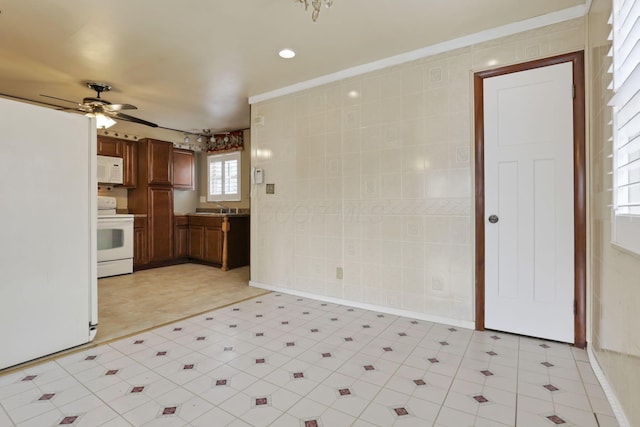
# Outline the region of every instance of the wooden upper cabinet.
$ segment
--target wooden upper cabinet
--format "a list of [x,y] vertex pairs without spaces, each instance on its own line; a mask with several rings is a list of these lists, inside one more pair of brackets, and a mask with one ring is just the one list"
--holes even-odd
[[173,185],[174,189],[189,190],[195,190],[195,155],[193,151],[181,149],[173,149]]
[[148,185],[172,185],[173,181],[173,176],[172,172],[173,168],[173,145],[171,142],[161,141],[149,139],[147,144],[148,178]]
[[135,188],[137,185],[137,178],[138,170],[137,166],[138,148],[137,142],[125,140],[126,141],[122,141],[123,149],[123,187],[130,188]]
[[97,143],[98,145],[97,150],[97,154],[99,155],[115,157],[123,157],[123,140],[117,139],[97,136]]

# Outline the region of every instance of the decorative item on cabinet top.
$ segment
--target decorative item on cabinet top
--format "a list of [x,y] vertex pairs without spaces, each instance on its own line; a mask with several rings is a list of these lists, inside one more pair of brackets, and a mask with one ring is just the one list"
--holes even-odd
[[132,133],[125,132],[113,131],[104,129],[100,129],[96,132],[98,136],[107,136],[109,137],[136,141],[141,138],[140,136],[131,134]]
[[233,151],[240,151],[244,149],[244,130],[237,130],[235,131],[214,134],[210,139],[208,146],[208,152],[212,152],[219,153]]
[[[183,136],[176,137],[178,136],[163,135],[162,139],[172,143],[175,148],[190,150],[196,152],[202,152],[208,150],[208,136],[206,141],[202,142],[194,138],[190,138],[188,143],[185,143]],[[127,132],[99,129],[97,133],[98,136],[105,136],[113,138],[117,138],[126,140],[137,141],[141,139],[148,138],[150,137],[146,136],[135,135]],[[195,133],[192,135],[200,135],[199,133]]]

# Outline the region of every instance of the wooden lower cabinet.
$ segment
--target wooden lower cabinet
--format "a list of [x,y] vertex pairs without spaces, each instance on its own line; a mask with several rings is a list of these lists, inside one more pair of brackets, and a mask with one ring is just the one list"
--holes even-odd
[[176,215],[174,218],[174,260],[186,260],[189,256],[189,226],[188,217],[185,215]]
[[198,215],[189,215],[189,259],[219,265],[221,265],[222,261],[221,242],[223,217],[213,217]]
[[148,263],[147,231],[147,217],[135,216],[134,219],[134,256],[133,261],[134,269],[139,269]]
[[204,260],[204,225],[195,225],[189,224],[189,246],[188,255],[190,259],[197,260]]
[[204,257],[204,261],[209,262],[215,264],[222,264],[222,257],[223,235],[221,227],[205,227],[204,233],[205,233]]
[[238,216],[232,215],[227,217],[221,216],[189,215],[189,259],[198,262],[219,266],[224,270],[249,265],[249,216]]
[[159,263],[173,260],[173,189],[170,187],[150,187],[148,189],[148,221],[149,263]]
[[249,216],[237,216],[175,215],[171,214],[169,218],[157,212],[159,208],[166,209],[170,196],[160,188],[149,187],[150,206],[156,209],[155,216],[135,215],[134,220],[134,270],[138,270],[190,261],[219,267],[223,270],[249,265]]

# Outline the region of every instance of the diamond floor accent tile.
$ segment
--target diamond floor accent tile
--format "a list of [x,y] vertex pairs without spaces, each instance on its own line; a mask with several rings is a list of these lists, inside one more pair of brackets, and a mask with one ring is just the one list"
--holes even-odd
[[[526,415],[520,425],[574,425],[566,417],[581,421],[576,404],[602,391],[594,380],[582,382],[590,368],[586,352],[566,345],[507,334],[489,333],[337,305],[279,293],[262,295],[257,306],[254,298],[120,340],[113,341],[0,376],[0,426],[9,418],[18,425],[130,425],[243,425],[311,427],[394,425],[417,426],[446,425],[514,425],[501,406],[513,407],[512,402],[524,402]],[[597,413],[612,413],[605,400]],[[543,344],[551,349],[540,357]],[[585,366],[576,372],[576,362]],[[558,358],[556,365],[545,360]]]
[[557,425],[564,424],[566,423],[566,421],[556,415],[553,415],[545,417],[548,419],[552,422]]
[[177,407],[173,406],[171,407],[165,407],[163,410],[162,415],[173,415],[176,413],[177,409]]
[[67,416],[63,418],[59,424],[62,425],[70,425],[74,423],[78,418],[78,416]]

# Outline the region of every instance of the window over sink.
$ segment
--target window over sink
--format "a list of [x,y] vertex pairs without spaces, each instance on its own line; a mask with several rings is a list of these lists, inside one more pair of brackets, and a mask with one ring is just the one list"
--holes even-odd
[[207,156],[208,186],[207,201],[211,202],[222,201],[241,201],[241,151],[235,152],[216,155],[211,155]]

